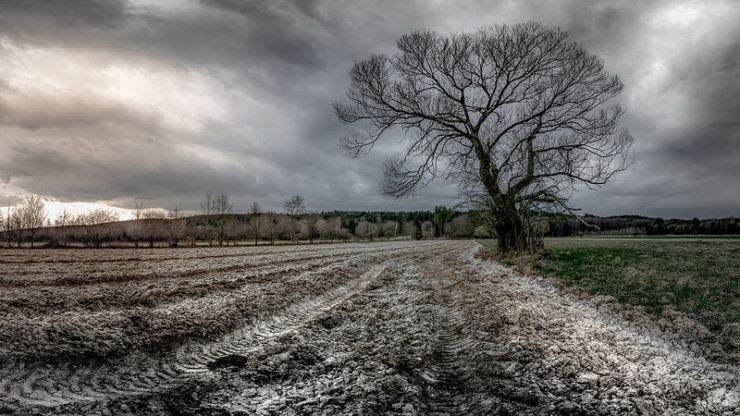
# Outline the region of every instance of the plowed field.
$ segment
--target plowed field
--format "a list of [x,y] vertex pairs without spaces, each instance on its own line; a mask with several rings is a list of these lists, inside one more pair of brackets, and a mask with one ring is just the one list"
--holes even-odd
[[496,263],[476,256],[480,246],[474,242],[429,241],[310,246],[153,250],[0,250],[0,414],[170,415],[414,414],[582,414],[593,415],[652,414],[689,415],[740,414],[740,367],[735,356],[717,344],[710,333],[694,322],[683,318],[657,320],[607,298],[580,297],[562,292],[545,279],[521,276]]

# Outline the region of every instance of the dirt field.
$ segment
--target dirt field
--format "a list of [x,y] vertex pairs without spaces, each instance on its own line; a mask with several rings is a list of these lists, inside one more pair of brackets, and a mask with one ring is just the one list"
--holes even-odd
[[156,250],[0,250],[0,414],[181,415],[400,414],[404,415],[481,414],[609,414],[740,415],[740,368],[736,343],[718,339],[695,322],[675,314],[656,319],[606,298],[592,298],[561,292],[547,280],[521,276],[478,255],[478,243],[435,241],[286,247]]

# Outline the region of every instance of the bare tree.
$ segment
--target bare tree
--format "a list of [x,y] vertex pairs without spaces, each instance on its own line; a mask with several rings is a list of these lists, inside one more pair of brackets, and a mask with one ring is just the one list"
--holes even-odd
[[106,223],[118,221],[119,217],[117,213],[111,209],[107,208],[97,208],[89,211],[85,214],[79,214],[75,220],[75,224],[83,226],[83,234],[81,237],[84,245],[87,247],[99,248],[105,242],[111,239],[113,227]]
[[286,214],[290,217],[291,221],[290,228],[290,237],[291,241],[295,241],[295,228],[296,222],[299,216],[306,212],[307,206],[305,205],[303,197],[299,194],[295,194],[290,198],[283,203],[283,207]]
[[10,246],[11,238],[11,233],[16,242],[18,248],[21,248],[25,237],[25,225],[23,211],[23,206],[19,207],[16,207],[10,212],[8,220],[8,231],[9,235],[8,239],[8,243]]
[[222,192],[215,195],[209,190],[201,204],[201,211],[203,215],[202,224],[204,227],[209,241],[209,245],[213,245],[214,230],[218,241],[219,245],[223,245],[225,230],[226,216],[232,212],[233,206],[230,200],[228,193]]
[[363,240],[366,238],[372,237],[372,232],[369,221],[364,220],[360,220],[357,224],[355,231],[355,235],[359,237]]
[[268,211],[261,216],[262,226],[261,224],[261,229],[263,229],[265,234],[269,241],[270,245],[274,245],[275,237],[276,239],[278,225],[277,218],[277,214],[272,211]]
[[142,215],[144,210],[144,203],[143,201],[139,201],[135,198],[135,209],[134,220],[138,220],[142,219]]
[[66,246],[69,241],[70,231],[68,226],[72,225],[74,221],[74,216],[64,208],[62,212],[56,217],[53,223],[53,227],[50,231],[50,244],[53,246],[59,245]]
[[150,208],[143,210],[142,215],[143,219],[149,220],[154,219],[162,219],[167,218],[168,214],[166,210],[159,208]]
[[6,211],[7,219],[6,217],[4,228],[6,241],[9,248],[11,247],[12,236],[11,235],[12,217],[12,213],[10,205],[10,201],[8,201],[8,203]]
[[213,213],[214,209],[214,197],[212,191],[213,190],[206,191],[206,195],[204,199],[201,203],[201,212],[205,215],[210,215]]
[[474,227],[467,214],[462,214],[464,215],[459,215],[453,218],[448,222],[444,226],[446,236],[451,239],[464,238],[469,238],[473,237]]
[[229,241],[231,241],[232,245],[236,246],[240,238],[246,234],[249,227],[245,222],[240,220],[237,216],[231,215],[226,218],[224,223],[223,230],[223,238],[227,246],[229,245]]
[[149,208],[143,210],[141,214],[143,220],[140,220],[141,226],[139,234],[143,240],[147,242],[149,248],[154,248],[155,242],[166,239],[166,231],[163,225],[163,221],[167,216],[168,214],[165,210],[157,208]]
[[140,243],[144,237],[144,232],[143,228],[146,221],[143,219],[137,219],[130,221],[126,222],[124,226],[124,232],[128,241],[134,243],[134,247],[138,248]]
[[223,245],[225,233],[226,217],[229,214],[233,211],[233,206],[231,202],[228,193],[220,192],[213,199],[213,209],[215,216],[215,224],[216,222],[218,241],[219,245]]
[[25,203],[20,209],[20,215],[21,229],[29,231],[31,238],[31,247],[33,247],[35,236],[38,231],[44,224],[46,217],[45,204],[40,195],[28,196]]
[[62,212],[57,217],[54,222],[54,226],[59,227],[64,227],[72,224],[74,220],[74,216],[68,211],[67,211],[65,207]]
[[335,112],[346,123],[365,122],[366,133],[355,132],[342,138],[341,144],[355,158],[369,151],[384,133],[395,128],[411,133],[403,136],[408,145],[405,154],[386,161],[381,189],[384,194],[398,198],[410,196],[420,187],[439,177],[458,181],[462,195],[490,209],[500,251],[527,250],[526,228],[521,216],[538,209],[555,208],[572,212],[567,199],[578,184],[596,188],[630,165],[632,137],[627,130],[618,128],[618,121],[623,112],[618,105],[607,107],[606,103],[621,92],[622,84],[618,77],[607,73],[601,59],[586,52],[581,45],[568,41],[566,32],[531,22],[511,26],[503,25],[483,29],[473,34],[460,33],[445,37],[432,31],[411,32],[397,41],[399,52],[392,56],[372,55],[369,59],[355,63],[350,73],[351,85],[347,92],[349,104],[335,103]]
[[209,242],[209,246],[213,246],[214,228],[214,220],[212,217],[215,211],[215,203],[213,194],[211,190],[207,191],[204,199],[201,203],[201,209],[202,217],[200,224],[203,228],[204,233],[206,238]]
[[379,231],[383,234],[381,235],[388,239],[396,237],[396,233],[398,228],[398,223],[395,221],[385,221],[379,224]]
[[260,236],[261,225],[262,221],[261,222],[262,209],[259,203],[255,201],[250,207],[250,225],[254,234],[255,246],[258,245],[259,240]]
[[320,216],[317,214],[312,214],[305,219],[306,225],[306,236],[310,244],[313,244],[315,239],[320,237],[320,229],[318,223]]
[[185,219],[181,218],[181,213],[178,207],[176,205],[175,208],[170,210],[167,215],[168,219],[165,226],[165,231],[171,247],[178,247],[181,239],[183,238],[187,225]]

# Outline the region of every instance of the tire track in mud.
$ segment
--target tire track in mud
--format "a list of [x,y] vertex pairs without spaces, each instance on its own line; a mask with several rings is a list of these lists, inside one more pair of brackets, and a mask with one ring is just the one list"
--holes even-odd
[[[62,309],[66,312],[78,309],[87,312],[124,310],[136,306],[155,307],[187,297],[199,297],[218,292],[228,292],[249,285],[283,277],[290,273],[319,268],[331,263],[336,256],[358,255],[365,250],[354,250],[344,247],[338,250],[331,250],[329,254],[301,256],[295,255],[289,259],[279,258],[279,253],[256,264],[201,270],[195,272],[172,276],[159,276],[112,283],[88,284],[78,287],[55,287],[35,286],[32,293],[28,287],[0,286],[3,291],[0,297],[6,300],[0,307],[0,312],[10,314],[18,311],[25,315],[32,310],[35,318],[42,314],[58,313],[58,309]],[[373,255],[391,254],[395,249],[376,250]],[[151,281],[156,278],[160,279],[155,286]]]
[[[349,266],[324,276],[328,279],[310,280],[296,278],[294,272],[304,271],[306,265],[299,261],[292,263],[290,272],[274,273],[254,281],[247,278],[247,284],[221,284],[219,280],[238,278],[238,275],[217,275],[207,280],[216,280],[211,289],[185,297],[176,285],[170,290],[159,286],[143,287],[129,284],[126,292],[117,294],[108,302],[101,302],[97,311],[88,311],[70,307],[42,315],[33,309],[15,314],[4,314],[4,321],[0,323],[0,332],[6,339],[6,345],[0,345],[0,352],[7,352],[5,362],[38,361],[64,360],[116,355],[130,349],[137,348],[152,351],[163,346],[167,348],[185,338],[192,337],[199,339],[210,338],[234,329],[240,323],[232,318],[245,315],[252,319],[254,309],[263,307],[262,295],[269,299],[292,286],[294,290],[286,292],[288,301],[277,303],[285,306],[299,296],[312,296],[324,287],[328,289],[352,277],[355,272],[352,263],[359,264],[382,258],[397,251],[411,251],[410,244],[387,243],[380,245],[359,245],[349,258]],[[79,299],[84,303],[93,294],[88,291],[81,291]],[[321,267],[329,267],[333,262],[326,258]],[[430,245],[420,244],[413,250],[423,250]],[[315,266],[313,272],[322,273],[325,269]],[[131,308],[121,307],[121,301],[125,301]],[[207,326],[199,326],[198,322],[210,322]],[[172,297],[164,301],[156,297]],[[315,250],[324,250],[318,245]]]
[[[166,303],[171,298],[181,298],[185,296],[202,296],[220,291],[232,291],[248,285],[278,279],[291,273],[318,269],[332,263],[330,256],[309,257],[300,263],[295,260],[267,263],[252,267],[232,267],[200,271],[196,274],[184,274],[180,276],[162,278],[168,280],[173,286],[167,286],[161,282],[157,285],[149,284],[145,286],[139,286],[143,281],[131,280],[112,285],[106,282],[95,288],[62,287],[54,291],[46,291],[44,299],[30,294],[23,296],[15,296],[11,303],[0,308],[11,313],[14,309],[27,310],[32,307],[39,313],[46,309],[53,313],[55,308],[62,308],[67,311],[79,309],[87,311],[103,310],[108,311],[143,305],[153,307]],[[84,293],[84,299],[78,292]],[[148,284],[151,279],[146,279]]]
[[[459,337],[466,321],[453,305],[438,305],[434,295],[445,293],[447,282],[438,278],[438,258],[453,257],[470,248],[471,242],[446,242],[441,249],[428,249],[413,255],[395,258],[381,275],[348,302],[317,316],[315,320],[301,327],[294,336],[281,338],[273,342],[268,352],[254,355],[267,363],[263,366],[251,360],[244,369],[245,378],[237,371],[220,373],[234,385],[246,384],[243,388],[253,392],[245,397],[236,391],[225,393],[220,389],[204,396],[196,407],[191,407],[186,414],[198,414],[205,409],[220,409],[227,413],[237,410],[247,414],[398,414],[385,404],[373,403],[379,390],[384,393],[382,401],[400,410],[408,403],[396,403],[394,399],[407,396],[409,391],[419,391],[421,386],[437,392],[447,390],[466,371],[454,355],[465,356],[467,350],[482,343],[469,337]],[[367,396],[368,403],[356,407],[340,408],[332,412],[327,407],[362,399]],[[446,415],[442,409],[466,409],[465,405],[455,407],[441,400],[434,404],[436,411]],[[185,390],[182,395],[189,396],[192,390]]]
[[[273,254],[281,249],[297,247],[292,245],[248,245],[244,246],[218,246],[208,247],[204,246],[194,247],[164,248],[160,247],[154,248],[141,247],[137,248],[105,248],[101,249],[77,248],[55,249],[56,255],[52,258],[34,249],[13,249],[13,256],[0,257],[0,264],[22,264],[28,266],[39,264],[100,264],[130,262],[158,262],[203,260],[223,258],[232,258],[238,256],[242,250],[247,249],[258,255]],[[125,257],[116,256],[119,252],[132,251],[142,255],[137,257],[133,256]],[[224,254],[202,254],[214,250],[231,251]],[[15,253],[24,253],[32,258],[25,258]],[[101,258],[101,253],[112,256],[108,258]],[[84,257],[91,255],[89,251],[94,251],[94,258]],[[178,256],[166,255],[173,252],[179,254]],[[191,255],[182,255],[186,253]]]
[[[258,343],[288,334],[312,321],[318,316],[323,314],[343,303],[349,298],[366,289],[388,266],[388,261],[382,265],[373,267],[358,279],[348,284],[333,290],[318,298],[303,302],[288,309],[284,314],[271,317],[250,328],[245,328],[229,335],[221,342],[195,347],[195,352],[191,346],[185,346],[178,351],[178,370],[188,373],[202,373],[210,371],[208,366],[226,356],[237,356],[256,352],[263,347]],[[258,344],[254,345],[255,340]]]
[[3,375],[4,380],[0,385],[0,395],[7,395],[22,403],[45,406],[56,406],[78,401],[87,401],[153,392],[173,387],[193,377],[210,373],[209,365],[222,357],[253,353],[261,349],[262,342],[291,332],[323,313],[335,307],[364,288],[381,273],[384,267],[376,267],[358,279],[318,297],[290,307],[284,313],[229,334],[221,341],[209,344],[192,344],[180,348],[175,359],[160,362],[144,359],[138,363],[127,360],[94,367],[71,368],[65,367],[48,370],[42,368],[23,370],[11,375]]
[[471,315],[465,311],[468,292],[460,290],[461,280],[459,274],[459,258],[471,250],[471,245],[465,245],[435,258],[420,271],[434,282],[428,288],[428,294],[425,300],[429,309],[429,318],[434,324],[434,328],[428,335],[428,354],[418,374],[418,383],[422,385],[424,406],[423,413],[438,415],[479,415],[496,413],[491,400],[486,400],[486,394],[481,394],[481,387],[487,383],[477,378],[474,363],[479,359],[481,351],[497,351],[501,347],[492,342],[494,335],[481,331],[474,334],[471,330]]
[[211,373],[209,365],[224,357],[251,354],[259,350],[267,340],[290,333],[363,291],[386,269],[391,261],[397,261],[399,256],[408,256],[429,249],[425,246],[416,246],[402,250],[398,248],[364,251],[340,261],[326,265],[319,270],[307,271],[302,274],[304,279],[338,267],[356,266],[374,262],[391,252],[396,253],[393,259],[371,267],[368,271],[342,285],[313,298],[290,306],[281,313],[263,318],[224,337],[220,341],[206,344],[193,343],[182,346],[173,357],[157,358],[146,356],[130,356],[91,365],[71,366],[66,364],[54,367],[20,368],[10,369],[0,372],[0,402],[11,402],[22,406],[40,406],[44,408],[52,408],[76,402],[104,401],[117,397],[151,393],[168,389],[193,379],[208,378]]
[[464,247],[458,247],[433,260],[431,265],[427,264],[419,272],[435,283],[428,285],[427,290],[432,293],[426,295],[425,300],[430,308],[429,317],[434,324],[435,328],[434,332],[430,334],[430,346],[432,353],[428,365],[420,374],[421,378],[432,385],[451,385],[466,381],[470,376],[469,368],[460,363],[461,359],[469,351],[478,347],[480,342],[466,335],[469,322],[461,310],[461,302],[456,298],[454,290],[455,283],[449,281],[453,269],[446,263],[459,255],[464,251]]
[[131,283],[189,278],[196,278],[216,273],[256,270],[270,266],[291,264],[298,260],[318,260],[333,257],[330,255],[314,255],[316,256],[297,257],[277,260],[270,259],[259,262],[245,262],[217,267],[206,267],[194,269],[158,271],[146,273],[132,273],[126,270],[122,270],[117,274],[99,274],[92,276],[80,276],[79,270],[72,276],[66,276],[50,279],[44,277],[29,278],[20,273],[14,273],[12,279],[0,278],[0,286],[11,287],[69,287],[86,286],[102,284],[109,284],[113,285]]
[[[133,262],[134,269],[121,267],[115,274],[109,271],[101,272],[77,267],[69,271],[70,275],[49,278],[43,270],[35,270],[24,267],[18,270],[7,269],[0,273],[0,287],[18,288],[37,287],[51,287],[58,286],[67,287],[103,284],[120,284],[158,280],[169,280],[187,278],[195,278],[216,273],[244,271],[294,263],[298,261],[302,261],[332,258],[357,253],[357,248],[343,247],[324,251],[319,254],[313,254],[309,249],[290,251],[264,252],[260,251],[256,252],[249,250],[254,247],[244,247],[245,251],[230,255],[208,256],[201,258],[183,258],[197,264],[193,267],[187,263],[177,263],[177,269],[161,271],[147,269],[141,264],[160,263],[165,261],[177,262],[178,258],[164,260],[147,258],[140,259],[130,258],[115,261],[125,264],[129,260]],[[222,265],[214,266],[208,266],[207,259],[218,258],[231,260]],[[17,263],[26,266],[24,262]]]

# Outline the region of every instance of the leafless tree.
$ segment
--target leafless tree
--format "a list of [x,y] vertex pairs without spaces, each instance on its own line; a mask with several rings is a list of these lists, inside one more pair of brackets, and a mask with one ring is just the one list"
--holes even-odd
[[345,240],[349,238],[349,233],[347,229],[342,228],[342,220],[340,216],[335,216],[326,221],[323,230],[323,238],[327,239],[332,242],[337,239]]
[[213,246],[214,228],[214,221],[212,217],[215,211],[215,203],[213,194],[211,190],[207,191],[204,199],[201,203],[201,211],[202,215],[201,220],[199,225],[203,228],[205,238],[209,241],[209,246]]
[[318,223],[321,217],[317,214],[313,214],[305,218],[306,226],[306,236],[310,244],[313,244],[315,239],[320,237],[320,229]]
[[274,242],[277,235],[278,222],[277,221],[277,214],[272,211],[268,211],[261,216],[261,221],[262,223],[261,228],[268,239],[270,245],[274,245]]
[[139,201],[135,198],[135,209],[134,218],[135,220],[139,220],[143,218],[142,216],[144,209],[144,203],[143,201]]
[[382,234],[382,235],[388,239],[396,237],[396,233],[398,228],[398,223],[395,221],[385,221],[378,224],[379,230]]
[[384,133],[400,127],[408,145],[405,154],[386,161],[381,192],[397,198],[406,197],[435,178],[441,177],[459,182],[462,195],[490,209],[501,252],[527,249],[526,228],[521,216],[538,209],[553,208],[574,211],[567,201],[576,186],[598,187],[630,165],[632,137],[627,130],[617,127],[623,111],[618,105],[609,107],[605,104],[621,92],[622,84],[618,77],[607,73],[601,59],[588,53],[581,45],[568,41],[566,32],[531,22],[511,26],[503,25],[483,29],[473,34],[461,33],[445,36],[429,31],[411,32],[397,41],[399,52],[392,56],[372,55],[369,59],[355,63],[350,73],[351,85],[347,92],[349,103],[335,103],[335,112],[345,123],[364,122],[367,130],[342,137],[341,144],[354,158],[369,152]]
[[167,234],[167,238],[170,243],[170,247],[178,247],[185,234],[185,229],[188,228],[184,218],[172,218],[167,220],[167,225],[165,226]]
[[144,237],[144,229],[145,219],[136,219],[126,222],[124,225],[124,232],[128,241],[134,243],[134,247],[138,248],[140,243]]
[[64,227],[72,224],[74,220],[74,216],[68,211],[67,211],[65,207],[62,212],[57,217],[54,222],[54,226],[59,227]]
[[473,237],[474,229],[473,223],[469,219],[468,215],[458,215],[444,225],[445,230],[445,234],[448,238],[452,239],[463,238],[469,238]]
[[8,222],[8,231],[9,235],[8,240],[9,247],[11,240],[11,235],[15,240],[17,244],[18,248],[21,248],[25,237],[25,225],[23,211],[22,206],[20,207],[15,207],[9,215]]
[[255,201],[250,207],[250,225],[252,229],[254,236],[255,242],[255,246],[259,244],[260,233],[262,221],[261,222],[262,209],[259,203]]
[[405,237],[409,237],[407,238],[413,237],[416,233],[416,227],[413,221],[409,220],[402,222],[401,229],[401,234]]
[[159,208],[150,208],[143,210],[142,215],[143,219],[151,220],[152,219],[162,219],[167,218],[168,214],[166,210]]
[[40,195],[34,195],[32,196],[28,196],[24,205],[19,208],[19,221],[21,224],[20,229],[29,231],[31,238],[31,247],[33,247],[36,234],[41,227],[43,227],[46,217],[45,204]]
[[107,223],[111,222],[118,221],[119,217],[117,213],[113,210],[109,208],[98,208],[90,210],[87,214],[81,214],[82,222],[86,224],[98,224]]
[[167,215],[168,219],[164,227],[171,247],[178,247],[181,239],[183,238],[186,228],[186,221],[181,216],[180,209],[177,206],[169,211]]
[[369,222],[365,220],[359,220],[355,228],[355,235],[363,240],[366,238],[370,238],[372,233],[371,227]]
[[285,213],[289,216],[291,220],[290,227],[290,237],[291,241],[295,241],[296,230],[295,229],[296,222],[299,216],[306,212],[307,206],[305,205],[303,197],[299,194],[295,194],[290,198],[283,203],[283,208]]
[[10,204],[10,201],[8,201],[6,212],[7,213],[7,217],[5,221],[5,235],[8,248],[12,247],[12,229],[13,225],[12,220],[12,212]]
[[[142,210],[141,215],[142,219],[137,222],[140,224],[139,233],[140,238],[147,242],[149,248],[153,248],[156,242],[168,239],[167,232],[164,219],[168,217],[169,213],[165,210],[160,208],[150,208]],[[137,248],[139,244],[135,242]]]
[[117,213],[111,209],[107,208],[99,208],[88,211],[86,214],[80,214],[75,218],[75,223],[82,226],[83,234],[81,237],[83,244],[87,247],[99,248],[105,242],[111,239],[113,228],[108,223],[118,221],[119,217]]
[[241,218],[235,215],[230,215],[226,220],[224,228],[224,239],[226,242],[227,247],[228,245],[228,241],[231,241],[232,245],[236,246],[242,237],[244,237],[249,231],[250,227],[247,221],[245,221]]
[[227,220],[226,216],[233,212],[233,206],[230,200],[228,193],[221,192],[213,197],[213,209],[215,216],[218,240],[219,245],[223,245],[225,234],[225,227]]
[[432,222],[430,221],[425,221],[421,223],[422,238],[425,239],[433,239],[435,236],[434,227]]
[[214,198],[212,190],[207,191],[204,199],[201,203],[201,211],[203,215],[210,215],[215,211],[214,204]]
[[62,212],[54,219],[53,226],[49,229],[50,245],[55,246],[57,245],[66,246],[69,241],[70,231],[68,227],[74,223],[74,217],[65,207]]

